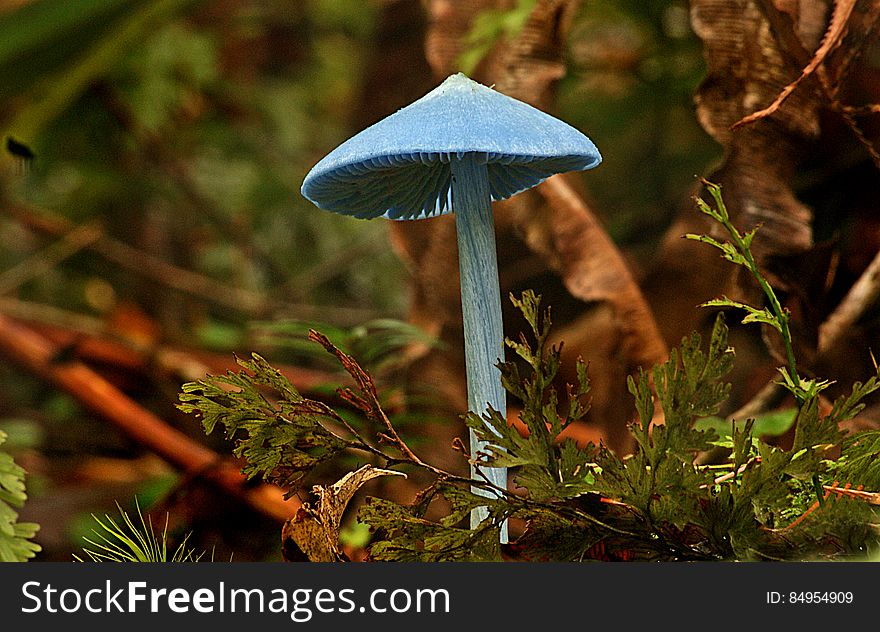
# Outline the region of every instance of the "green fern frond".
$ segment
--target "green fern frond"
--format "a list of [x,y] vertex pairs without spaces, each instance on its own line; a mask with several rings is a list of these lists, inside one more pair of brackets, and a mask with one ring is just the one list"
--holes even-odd
[[[41,550],[41,546],[31,541],[40,527],[36,524],[18,522],[18,514],[13,508],[20,508],[27,499],[25,487],[25,471],[15,463],[9,454],[0,451],[0,562],[21,562],[32,558]],[[6,434],[0,430],[0,446],[6,441]]]

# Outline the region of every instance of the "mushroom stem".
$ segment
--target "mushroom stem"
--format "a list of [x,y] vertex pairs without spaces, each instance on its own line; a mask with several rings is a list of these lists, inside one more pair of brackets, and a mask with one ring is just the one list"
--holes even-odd
[[[466,153],[450,160],[452,176],[452,195],[458,243],[468,401],[469,410],[482,415],[490,405],[506,419],[506,398],[497,364],[504,357],[500,291],[497,262],[495,236],[486,160],[484,154]],[[495,486],[507,489],[507,468],[486,468],[481,471]],[[478,507],[471,512],[471,528],[475,528],[488,514],[487,507]],[[470,449],[473,457],[488,444],[478,440],[472,429],[470,435]],[[507,543],[507,522],[501,527],[501,543]],[[491,493],[474,487],[473,492],[490,497]],[[471,465],[472,478],[478,476],[478,467]]]

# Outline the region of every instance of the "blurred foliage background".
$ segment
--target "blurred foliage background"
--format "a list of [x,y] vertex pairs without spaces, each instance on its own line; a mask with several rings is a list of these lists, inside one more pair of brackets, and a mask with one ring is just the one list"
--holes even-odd
[[[380,0],[0,0],[0,124],[5,144],[0,172],[0,312],[56,338],[62,353],[86,353],[76,345],[85,340],[109,341],[130,353],[128,364],[108,354],[90,359],[108,379],[149,410],[203,442],[202,433],[173,409],[179,384],[205,368],[217,372],[232,366],[232,354],[258,351],[272,361],[303,369],[330,370],[295,340],[303,322],[338,332],[379,319],[407,319],[407,272],[390,247],[387,222],[359,222],[315,209],[297,193],[307,171],[319,158],[362,126],[366,64],[376,49],[389,44],[377,36],[380,14],[399,5],[414,9],[413,32],[425,29],[419,3]],[[560,81],[555,114],[590,135],[606,159],[585,183],[609,233],[637,270],[648,265],[672,219],[690,202],[695,174],[709,172],[721,157],[721,148],[699,127],[692,98],[705,70],[701,44],[691,30],[687,2],[675,0],[592,0],[577,9],[565,54],[569,73]],[[197,533],[190,546],[215,549],[217,559],[279,559],[277,524],[240,509],[236,502],[199,487],[77,403],[76,399],[7,359],[0,363],[0,428],[10,434],[6,447],[29,472],[30,500],[21,515],[40,524],[41,560],[68,560],[92,525],[89,514],[115,511],[114,500],[126,505],[138,494],[143,508],[172,512],[174,528]],[[529,1],[487,15],[473,26],[472,52],[512,27]],[[192,370],[162,370],[159,348],[199,359]],[[473,54],[461,56],[461,68],[473,65]],[[434,85],[429,75],[415,93]]]

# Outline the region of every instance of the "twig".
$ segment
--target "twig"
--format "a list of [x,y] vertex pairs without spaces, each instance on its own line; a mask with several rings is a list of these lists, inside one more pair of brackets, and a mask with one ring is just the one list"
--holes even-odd
[[880,493],[876,492],[863,491],[861,484],[855,489],[851,489],[848,482],[844,488],[839,488],[835,482],[835,485],[823,485],[823,489],[827,492],[833,493],[839,496],[843,496],[858,500],[861,500],[869,504],[876,505],[880,505]]
[[0,314],[0,351],[31,372],[48,380],[72,396],[86,408],[99,415],[139,444],[149,449],[178,469],[211,482],[226,493],[245,502],[253,508],[274,519],[285,520],[294,515],[300,505],[296,500],[284,501],[282,490],[274,486],[264,485],[248,487],[245,479],[235,466],[227,463],[216,453],[168,425],[153,414],[141,407],[98,374],[80,362],[60,362],[55,360],[59,350],[42,336]]
[[756,418],[765,412],[774,408],[781,403],[788,392],[780,384],[774,377],[753,397],[736,411],[727,416],[727,421],[750,419]]
[[0,295],[10,293],[28,281],[46,274],[61,262],[94,243],[100,237],[102,230],[95,221],[73,228],[58,241],[52,244],[41,251],[33,254],[25,260],[0,274]]
[[843,105],[840,106],[840,110],[842,111],[851,113],[855,115],[880,114],[880,104],[875,103],[873,104],[867,104],[859,106]]
[[264,313],[269,304],[263,294],[242,288],[230,286],[200,274],[181,268],[118,240],[106,236],[95,243],[94,250],[111,261],[169,287],[246,313]]
[[822,42],[810,61],[803,69],[799,77],[783,89],[770,106],[746,116],[730,127],[734,129],[766,117],[776,112],[785,100],[792,94],[802,81],[813,74],[825,60],[829,53],[839,45],[844,35],[849,18],[856,4],[856,0],[840,0],[834,3],[834,11],[829,25]]
[[106,329],[104,322],[97,318],[73,312],[47,304],[31,302],[7,297],[0,297],[0,313],[13,317],[20,320],[45,324],[64,329],[72,334],[86,334],[98,336],[104,334]]
[[835,110],[839,112],[842,118],[856,138],[868,152],[876,167],[880,170],[880,153],[871,140],[862,129],[857,120],[854,113],[841,106],[838,101],[834,101],[832,105]]
[[[857,281],[852,286],[845,297],[819,327],[819,341],[816,362],[820,361],[835,348],[847,330],[852,327],[880,295],[880,253],[878,253]],[[778,405],[783,398],[786,392],[775,378],[769,382],[750,400],[727,418],[730,419],[741,419],[754,418]]]
[[[732,479],[744,473],[746,469],[752,465],[752,464],[761,462],[761,456],[757,456],[750,459],[739,467],[736,471],[731,471],[717,477],[713,480],[713,484],[717,485]],[[708,488],[708,484],[700,485],[700,489],[704,489]]]
[[851,287],[843,299],[820,327],[818,349],[819,353],[824,355],[834,348],[847,330],[851,328],[880,295],[880,252],[878,252],[869,265],[859,278]]
[[[822,499],[823,501],[829,497],[831,493],[865,500],[871,504],[880,504],[880,499],[877,494],[862,491],[861,485],[855,490],[851,490],[851,483],[847,482],[842,489],[839,486],[839,481],[834,481],[832,485],[823,485],[825,493]],[[792,529],[803,521],[812,513],[820,507],[822,503],[818,499],[802,514],[790,524],[780,530],[784,531]]]
[[[301,319],[330,318],[338,322],[360,322],[375,317],[373,310],[345,307],[316,305],[275,301],[264,293],[236,287],[169,263],[162,259],[101,232],[93,242],[85,245],[108,260],[128,270],[168,287],[206,301],[252,315],[280,314],[291,313]],[[20,222],[32,230],[53,236],[60,236],[75,230],[74,224],[65,218],[44,209],[39,210],[18,204],[10,206],[5,209]]]
[[[818,84],[818,88],[824,95],[830,108],[838,113],[857,139],[868,152],[875,165],[880,169],[880,153],[861,128],[855,116],[859,114],[875,113],[880,112],[880,105],[850,106],[842,104],[838,98],[839,86],[831,84],[824,67],[824,56],[839,44],[856,3],[852,0],[835,2],[832,17],[821,46],[813,55],[805,48],[797,33],[796,28],[791,16],[781,10],[770,0],[762,0],[758,5],[769,22],[783,53],[792,58],[794,62],[804,68],[804,74],[782,91],[773,105],[766,109],[748,116],[733,125],[732,129],[772,114],[791,93],[802,79],[813,79]],[[837,80],[838,84],[847,66],[858,54],[856,46],[845,60],[837,69]],[[864,26],[865,32],[872,32],[880,18],[880,11],[874,10],[874,19],[870,25]],[[806,72],[821,54],[823,58],[813,71]],[[822,49],[829,43],[834,44],[822,54]],[[861,46],[868,38],[863,38]]]
[[[90,363],[96,363],[127,371],[143,373],[154,370],[167,376],[188,381],[200,379],[207,373],[220,373],[237,367],[230,355],[176,347],[162,344],[147,347],[133,343],[122,336],[115,335],[102,320],[48,305],[0,297],[0,312],[19,321],[53,345],[63,348],[75,348],[75,358]],[[300,391],[313,391],[316,387],[337,382],[337,376],[332,373],[290,365],[276,365],[279,371]]]
[[315,290],[338,275],[344,274],[348,268],[376,254],[387,250],[388,246],[385,239],[377,239],[374,234],[367,234],[342,245],[332,257],[291,274],[287,280],[283,283],[280,289],[295,291],[298,296],[308,296]]
[[[263,295],[246,289],[233,287],[200,274],[178,267],[150,254],[109,236],[98,228],[91,241],[84,244],[114,263],[180,291],[249,313],[260,313],[267,309],[267,301]],[[7,207],[8,212],[20,222],[32,230],[53,236],[72,234],[81,229],[66,218],[43,209],[35,209],[18,204]]]
[[[400,462],[407,462],[450,481],[483,484],[478,481],[456,475],[426,463],[412,451],[396,430],[379,402],[377,390],[371,376],[361,368],[355,359],[338,348],[323,334],[314,330],[309,330],[309,339],[323,346],[327,352],[335,356],[343,367],[356,382],[359,393],[354,393],[351,389],[345,388],[336,390],[342,398],[362,411],[369,416],[381,422],[387,433],[379,435],[397,449],[403,457]],[[386,459],[390,458],[383,453],[378,453]],[[358,438],[359,435],[349,428]]]

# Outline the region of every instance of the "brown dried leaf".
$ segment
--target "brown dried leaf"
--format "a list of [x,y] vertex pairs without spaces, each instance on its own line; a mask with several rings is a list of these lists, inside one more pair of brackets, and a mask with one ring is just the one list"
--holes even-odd
[[313,486],[313,492],[317,498],[316,506],[304,503],[293,518],[287,521],[282,528],[282,553],[285,561],[335,562],[347,560],[339,541],[339,534],[342,517],[348,504],[358,490],[370,480],[383,476],[407,476],[401,472],[376,468],[370,465],[365,465],[354,472],[350,472],[332,486]]
[[[703,42],[708,73],[696,96],[698,117],[705,130],[723,145],[728,145],[734,137],[731,129],[733,124],[752,113],[757,105],[772,101],[794,78],[793,59],[797,59],[798,52],[783,46],[765,12],[764,0],[695,0],[691,4],[691,20],[694,31]],[[798,91],[775,113],[774,120],[791,133],[800,136],[815,136],[819,131],[817,118],[818,102],[815,94],[808,91]],[[801,27],[799,13],[792,16],[797,41],[809,41],[815,37],[815,33],[805,33]]]
[[575,12],[580,4],[580,0],[543,0],[538,2],[515,39],[504,48],[495,69],[496,89],[544,110],[551,109],[555,98],[554,90],[556,82],[564,76],[566,69],[564,61],[566,41]]
[[564,178],[555,176],[540,184],[537,190],[549,205],[550,213],[546,218],[549,258],[559,263],[558,271],[570,293],[586,302],[606,301],[614,308],[621,333],[621,349],[631,368],[652,366],[665,360],[667,349],[656,323],[652,312],[621,254],[587,204]]
[[856,0],[837,0],[834,5],[834,9],[831,20],[820,47],[816,51],[809,63],[802,71],[799,77],[794,81],[785,86],[773,102],[767,107],[742,118],[731,126],[735,129],[740,126],[752,123],[776,112],[785,100],[791,95],[804,79],[808,77],[819,68],[826,58],[842,41],[850,17],[856,4]]
[[856,62],[861,58],[868,48],[869,44],[880,36],[877,29],[880,22],[880,2],[876,0],[856,0],[847,21],[842,43],[831,53],[830,58],[823,66],[828,69],[828,78],[832,95],[836,96],[840,90],[842,81],[855,71]]
[[[767,255],[801,255],[812,246],[812,212],[796,198],[790,185],[800,160],[811,152],[810,144],[820,135],[819,117],[823,109],[836,109],[852,132],[880,166],[880,156],[853,116],[837,99],[841,82],[869,41],[877,36],[876,26],[880,17],[880,4],[875,0],[818,0],[809,4],[792,0],[693,0],[690,14],[694,30],[703,41],[708,73],[696,96],[697,114],[704,129],[726,148],[725,165],[709,179],[723,182],[735,222],[746,228],[759,224],[764,226],[755,244],[758,257],[766,263]],[[756,106],[771,102],[771,106],[755,113]]]
[[[525,204],[514,221],[519,232],[526,234],[528,243],[560,277],[565,287],[572,296],[587,303],[607,301],[613,308],[621,334],[621,349],[627,369],[631,370],[639,366],[648,367],[665,359],[667,350],[651,311],[622,256],[590,208],[565,177],[551,177],[536,188],[541,197],[521,196],[520,204]],[[541,108],[548,110],[554,100],[556,82],[565,74],[564,55],[566,37],[579,2],[567,0],[545,0],[538,3],[519,34],[507,47],[501,57],[496,89]],[[543,201],[547,212],[537,212]]]
[[[819,135],[819,113],[823,105],[821,96],[814,90],[796,90],[770,115],[734,132],[733,125],[754,111],[759,104],[771,102],[793,81],[797,66],[795,61],[803,55],[804,44],[818,40],[826,29],[812,14],[801,11],[799,3],[763,0],[694,0],[691,5],[691,20],[695,33],[703,40],[707,74],[696,95],[697,116],[703,128],[726,148],[725,163],[709,179],[722,184],[735,222],[745,230],[759,224],[763,226],[754,245],[757,256],[763,261],[770,255],[794,255],[806,251],[812,244],[812,212],[794,196],[790,185],[800,155],[807,142]],[[777,36],[777,31],[787,21],[791,25],[784,38]]]

